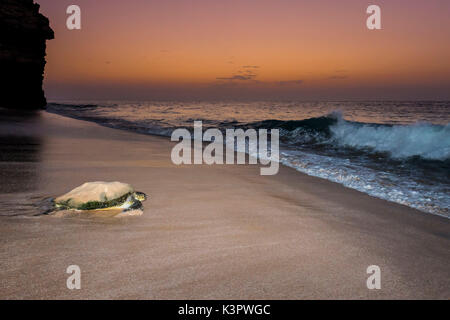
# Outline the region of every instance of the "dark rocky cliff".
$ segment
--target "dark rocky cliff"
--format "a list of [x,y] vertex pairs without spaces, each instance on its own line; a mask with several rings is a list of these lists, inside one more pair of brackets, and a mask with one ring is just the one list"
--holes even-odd
[[54,38],[54,34],[49,25],[49,20],[44,16],[39,13],[39,5],[30,0],[0,0],[0,107],[12,108],[20,110],[31,109],[37,109],[45,107],[46,101],[42,87],[45,63],[46,47],[46,40]]

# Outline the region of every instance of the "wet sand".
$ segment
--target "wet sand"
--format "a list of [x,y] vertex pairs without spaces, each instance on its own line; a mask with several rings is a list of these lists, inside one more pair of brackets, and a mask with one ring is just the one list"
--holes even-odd
[[[0,299],[350,299],[418,299],[450,299],[450,220],[381,200],[327,181],[305,175],[282,165],[278,176],[259,176],[259,166],[174,166],[169,157],[173,145],[168,139],[111,129],[90,123],[43,112],[38,116],[24,121],[0,123],[0,178]],[[124,181],[149,195],[143,215],[139,217],[113,218],[35,216],[48,203],[48,199],[65,193],[87,181]],[[81,290],[69,290],[66,286],[66,267],[77,264],[81,269]],[[381,269],[381,290],[368,290],[366,268],[377,264]]]

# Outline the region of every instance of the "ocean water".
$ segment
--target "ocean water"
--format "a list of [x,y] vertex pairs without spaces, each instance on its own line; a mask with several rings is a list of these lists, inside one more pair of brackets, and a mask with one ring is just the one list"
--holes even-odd
[[404,101],[332,102],[297,102],[293,101],[277,102],[179,102],[175,101],[157,102],[65,102],[49,103],[48,111],[72,117],[96,122],[106,126],[155,135],[169,136],[175,128],[192,128],[195,120],[202,120],[204,128],[253,128],[280,129],[280,162],[304,173],[332,181],[379,198],[406,205],[428,213],[450,217],[450,101],[438,102],[426,101],[416,102]]

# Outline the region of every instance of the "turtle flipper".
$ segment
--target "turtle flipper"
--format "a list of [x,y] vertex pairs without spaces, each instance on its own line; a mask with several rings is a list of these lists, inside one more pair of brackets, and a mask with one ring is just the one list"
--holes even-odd
[[54,199],[48,198],[46,200],[45,198],[43,202],[39,207],[41,208],[41,212],[40,212],[34,215],[36,216],[47,215],[53,214],[52,213],[60,211],[65,209],[65,208],[61,206],[57,206],[54,201]]
[[124,210],[124,212],[135,210],[143,209],[143,207],[142,202],[138,200],[134,200],[133,204],[129,206],[129,207]]

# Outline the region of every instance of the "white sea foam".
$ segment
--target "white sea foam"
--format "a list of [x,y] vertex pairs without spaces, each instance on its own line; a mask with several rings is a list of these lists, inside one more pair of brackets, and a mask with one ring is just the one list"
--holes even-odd
[[330,126],[330,131],[334,142],[342,146],[357,148],[369,148],[378,152],[388,152],[392,158],[405,158],[415,156],[419,156],[425,159],[434,160],[445,160],[450,158],[450,124],[444,125],[436,125],[421,123],[410,125],[396,125],[392,126],[382,125],[359,124],[350,122],[339,118],[335,125]]
[[281,163],[309,175],[332,181],[368,194],[372,196],[394,202],[412,207],[422,211],[431,213],[445,217],[450,218],[450,212],[448,196],[445,190],[439,185],[425,187],[415,181],[411,178],[400,177],[393,173],[387,172],[382,172],[357,164],[352,163],[351,160],[319,155],[300,151],[286,150],[281,153]]

